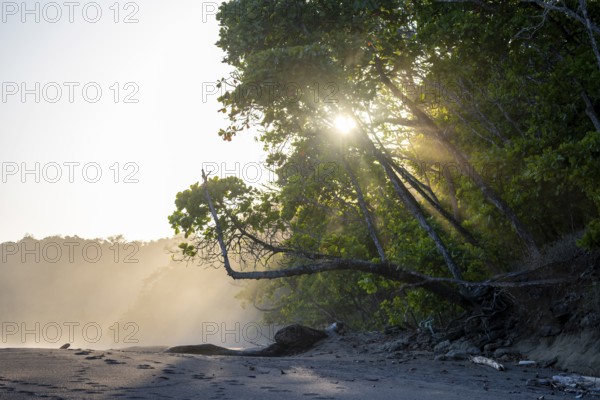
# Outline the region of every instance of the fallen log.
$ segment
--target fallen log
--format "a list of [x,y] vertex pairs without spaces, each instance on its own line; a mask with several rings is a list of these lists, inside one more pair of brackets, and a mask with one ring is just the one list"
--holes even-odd
[[489,358],[481,356],[474,356],[476,357],[471,357],[470,359],[473,363],[478,364],[485,365],[493,368],[499,371],[505,371],[505,367],[501,364]]

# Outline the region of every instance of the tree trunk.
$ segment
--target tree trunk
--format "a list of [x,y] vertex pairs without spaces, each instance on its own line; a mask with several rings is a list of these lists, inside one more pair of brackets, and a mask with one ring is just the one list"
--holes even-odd
[[386,257],[385,252],[381,243],[379,239],[373,219],[371,214],[368,208],[361,188],[355,175],[347,161],[342,154],[341,155],[344,165],[349,175],[351,181],[357,194],[358,201],[370,235],[373,242],[377,249],[379,255],[382,262],[386,262]]
[[408,210],[418,222],[422,228],[434,242],[438,250],[442,256],[450,272],[455,279],[462,280],[462,275],[458,267],[453,260],[446,246],[435,230],[428,222],[425,214],[416,200],[396,174],[387,157],[377,148],[364,131],[361,128],[362,137],[373,153],[374,156],[383,168],[388,178],[391,182],[396,192]]

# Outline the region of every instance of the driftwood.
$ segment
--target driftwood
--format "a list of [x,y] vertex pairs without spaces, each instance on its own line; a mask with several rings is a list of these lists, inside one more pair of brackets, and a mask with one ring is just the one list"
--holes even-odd
[[552,382],[553,386],[558,387],[567,392],[584,392],[596,396],[600,396],[600,377],[585,376],[574,374],[569,375],[557,375],[552,377]]
[[489,358],[484,357],[480,356],[474,356],[476,357],[471,357],[470,359],[473,363],[478,364],[485,365],[493,368],[499,371],[505,371],[505,367],[501,364]]
[[600,377],[583,376],[575,374],[570,375],[556,375],[551,378],[535,378],[529,379],[526,383],[527,386],[549,387],[550,388],[561,390],[568,393],[577,393],[579,399],[585,395],[600,396]]
[[310,349],[314,344],[328,336],[325,331],[315,329],[296,324],[281,328],[275,335],[275,342],[269,346],[261,349],[251,350],[234,350],[210,344],[189,345],[177,346],[170,348],[164,351],[171,353],[195,354],[213,356],[217,355],[224,356],[243,356],[266,357],[277,357],[300,353]]

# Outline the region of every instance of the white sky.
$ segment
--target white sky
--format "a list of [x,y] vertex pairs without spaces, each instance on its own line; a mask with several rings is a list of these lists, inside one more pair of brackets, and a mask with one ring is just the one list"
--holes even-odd
[[[175,194],[200,179],[201,163],[215,163],[244,176],[244,165],[256,166],[265,158],[250,134],[227,143],[217,136],[218,129],[225,126],[224,114],[218,113],[217,95],[209,95],[203,102],[203,83],[211,84],[227,74],[228,67],[221,63],[224,54],[213,44],[218,40],[218,28],[213,12],[217,3],[194,0],[139,0],[135,2],[96,1],[75,2],[70,23],[69,8],[63,1],[25,1],[29,10],[38,7],[40,22],[36,23],[36,13],[23,15],[22,2],[1,2],[0,39],[0,168],[0,242],[18,240],[28,233],[40,238],[57,234],[96,238],[122,233],[128,240],[151,240],[173,234],[167,219],[174,209]],[[122,99],[136,87],[140,90],[133,97],[139,103],[124,103]],[[39,162],[39,184],[34,173],[22,175],[24,163],[32,171]],[[102,95],[96,104],[90,102],[95,95],[94,85],[101,87]],[[63,82],[75,82],[73,103],[69,102],[69,86]],[[138,23],[123,23],[123,19],[133,11]],[[124,183],[126,176],[133,171],[139,183]],[[88,183],[95,178],[95,165],[103,174],[98,183]],[[97,23],[86,22],[95,18],[97,5],[103,14]],[[115,81],[120,89],[120,102],[114,103]],[[56,87],[62,88],[62,97],[55,103],[49,102],[57,96]],[[33,92],[22,99],[22,83]],[[82,86],[93,83],[88,90],[88,100],[82,95]],[[73,182],[69,182],[69,163],[80,163],[73,166]],[[55,24],[48,21],[57,18],[57,3],[63,15]],[[57,183],[50,183],[56,176],[58,164],[62,176]],[[116,8],[120,8],[119,23],[114,22]],[[121,171],[115,184],[115,162]],[[84,177],[83,168],[85,164],[91,165]],[[35,102],[36,91],[41,102]]]

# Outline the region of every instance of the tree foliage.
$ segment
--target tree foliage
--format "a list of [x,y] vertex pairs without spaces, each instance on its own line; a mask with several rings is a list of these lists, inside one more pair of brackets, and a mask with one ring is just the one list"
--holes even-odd
[[[600,3],[582,1],[412,1],[408,0],[298,1],[232,0],[222,4],[218,18],[221,25],[219,45],[235,71],[219,83],[230,89],[220,99],[231,124],[218,134],[230,141],[251,127],[257,127],[277,179],[267,188],[251,188],[236,178],[210,178],[177,195],[176,210],[170,218],[173,228],[192,240],[182,245],[183,255],[223,263],[234,278],[253,279],[295,276],[262,284],[260,293],[247,294],[260,303],[274,305],[271,318],[306,319],[315,323],[340,317],[358,325],[419,321],[430,316],[445,318],[459,307],[468,308],[477,304],[476,281],[492,287],[502,273],[513,272],[515,258],[530,257],[535,267],[541,263],[540,248],[563,235],[584,231],[580,244],[590,248],[600,246],[600,121],[600,61],[598,50]],[[338,115],[354,120],[357,126],[343,136],[335,126]],[[229,256],[237,257],[245,269],[236,272],[226,263]],[[351,270],[326,274],[317,272]]]

